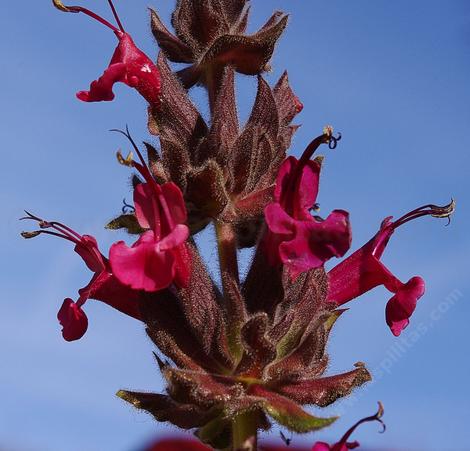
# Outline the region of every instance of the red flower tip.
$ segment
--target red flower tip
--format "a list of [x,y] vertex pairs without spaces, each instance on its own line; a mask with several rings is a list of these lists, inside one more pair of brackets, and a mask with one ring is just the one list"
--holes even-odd
[[297,96],[295,96],[294,99],[295,109],[297,114],[298,114],[303,110],[304,106],[303,104]]
[[307,148],[299,161],[293,157],[287,158],[281,166],[277,179],[273,202],[268,205],[265,210],[265,216],[268,230],[263,243],[269,261],[273,264],[282,263],[287,266],[292,277],[296,277],[301,273],[322,265],[330,258],[343,256],[350,247],[351,235],[348,212],[341,210],[335,210],[324,220],[311,214],[310,210],[316,206],[321,166],[319,162],[309,160],[315,150],[322,144],[337,142],[337,138],[333,138],[332,129],[328,128],[325,133],[314,140]]
[[384,412],[383,406],[379,401],[379,408],[376,414],[372,416],[364,418],[359,421],[348,430],[344,435],[339,442],[333,445],[330,445],[324,442],[318,442],[313,446],[312,451],[345,451],[359,447],[360,444],[356,441],[352,442],[348,442],[349,438],[359,425],[367,422],[371,422],[378,421],[383,427],[382,434],[385,430],[385,425],[381,419]]
[[410,212],[395,221],[390,217],[386,218],[382,223],[379,232],[366,244],[334,268],[328,273],[329,279],[329,288],[328,301],[341,305],[380,285],[384,285],[394,295],[388,302],[386,308],[386,322],[395,336],[399,336],[403,329],[409,325],[409,319],[415,310],[417,302],[425,292],[425,283],[421,277],[413,277],[406,283],[402,282],[390,272],[380,259],[394,231],[402,225],[414,219],[424,216],[429,216],[449,219],[455,208],[455,203],[453,199],[448,205],[442,207],[434,205],[426,205]]
[[81,308],[72,299],[68,298],[64,300],[64,301],[62,306],[58,312],[57,317],[62,327],[62,332],[63,338],[67,341],[74,341],[80,339],[86,333],[88,326],[88,320],[86,315]]

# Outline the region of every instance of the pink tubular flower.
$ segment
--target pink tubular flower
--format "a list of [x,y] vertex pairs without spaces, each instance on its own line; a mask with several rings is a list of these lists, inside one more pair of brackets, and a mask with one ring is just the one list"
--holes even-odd
[[345,451],[359,447],[361,445],[356,441],[352,442],[348,442],[349,438],[358,426],[366,422],[377,421],[382,424],[383,428],[381,432],[385,432],[385,426],[381,419],[383,415],[384,410],[382,405],[379,401],[379,408],[378,412],[374,415],[360,420],[347,431],[341,439],[340,441],[333,445],[330,445],[324,442],[318,442],[313,446],[312,451]]
[[113,272],[120,282],[134,289],[152,292],[166,288],[174,282],[179,286],[187,286],[190,270],[189,252],[185,243],[189,235],[189,229],[185,224],[187,217],[183,196],[180,189],[172,181],[159,186],[150,173],[135,143],[127,132],[125,134],[131,142],[141,160],[141,164],[128,159],[126,163],[136,168],[145,179],[145,183],[138,184],[134,190],[134,201],[137,219],[141,227],[148,230],[129,248],[123,241],[113,244],[110,250],[110,261]]
[[94,274],[89,283],[83,288],[79,290],[79,299],[75,302],[69,298],[65,299],[59,311],[57,316],[62,328],[62,335],[66,341],[72,341],[80,339],[85,333],[88,327],[88,318],[81,308],[89,298],[97,299],[130,316],[140,320],[140,313],[137,301],[138,293],[121,284],[111,273],[109,262],[100,252],[95,238],[88,235],[80,235],[68,227],[60,223],[45,221],[27,212],[26,218],[39,222],[40,230],[22,233],[23,237],[30,238],[43,234],[47,234],[63,238],[75,244],[75,252],[81,256],[87,266]]
[[343,256],[350,247],[351,239],[351,233],[348,212],[341,210],[334,210],[325,220],[311,215],[310,211],[315,205],[318,189],[321,166],[318,161],[311,161],[310,157],[321,144],[328,143],[334,148],[338,139],[332,137],[332,128],[326,128],[324,134],[318,137],[307,147],[300,160],[293,157],[287,158],[281,166],[278,176],[274,196],[274,201],[265,208],[265,216],[268,229],[263,242],[269,262],[273,265],[281,263],[287,266],[292,277],[295,278],[301,273],[323,265],[330,258]]
[[410,318],[416,307],[417,302],[425,292],[425,285],[423,279],[419,277],[413,277],[407,283],[402,282],[390,272],[380,260],[388,242],[395,230],[400,226],[416,218],[428,215],[440,218],[448,218],[454,212],[455,204],[453,200],[449,205],[442,207],[427,205],[412,211],[394,222],[390,216],[383,221],[379,231],[369,242],[331,270],[328,274],[329,280],[329,289],[328,300],[335,303],[339,306],[361,295],[377,286],[382,285],[395,295],[387,302],[386,311],[386,322],[395,336],[399,336],[403,329],[408,326]]
[[118,38],[119,42],[108,67],[100,78],[92,82],[89,91],[81,91],[77,93],[77,98],[85,102],[110,101],[114,99],[113,87],[115,83],[121,82],[137,90],[147,101],[152,107],[158,107],[161,85],[159,71],[150,58],[137,47],[129,34],[125,32],[111,0],[108,0],[118,24],[118,28],[88,9],[77,6],[64,6],[59,0],[54,0],[54,5],[63,11],[77,13],[82,12],[103,24],[112,30]]

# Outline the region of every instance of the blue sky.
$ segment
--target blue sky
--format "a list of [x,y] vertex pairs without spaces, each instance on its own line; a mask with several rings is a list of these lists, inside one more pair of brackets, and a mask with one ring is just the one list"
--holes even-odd
[[[324,413],[342,413],[336,425],[318,437],[334,440],[358,418],[370,414],[380,399],[386,407],[387,434],[379,435],[375,426],[366,425],[355,435],[365,446],[414,451],[436,450],[461,451],[468,449],[470,406],[467,390],[470,370],[467,354],[470,283],[470,240],[468,236],[470,155],[470,7],[466,0],[410,0],[253,1],[252,31],[276,8],[291,12],[290,26],[279,45],[268,80],[272,85],[287,67],[291,83],[306,107],[297,120],[303,124],[294,140],[292,152],[297,155],[325,124],[332,124],[344,134],[340,147],[327,155],[319,199],[324,214],[337,207],[350,210],[354,234],[353,249],[369,239],[385,216],[398,215],[426,203],[446,203],[453,195],[459,206],[451,225],[427,218],[408,225],[394,235],[383,260],[403,280],[419,274],[427,281],[427,290],[402,341],[394,338],[384,323],[384,305],[390,295],[380,288],[356,301],[338,323],[330,346],[331,372],[350,369],[356,361],[365,361],[377,378],[348,403],[339,404]],[[103,231],[103,225],[121,209],[122,197],[131,198],[127,170],[115,163],[114,152],[126,143],[106,130],[129,124],[136,139],[147,139],[145,103],[126,86],[118,86],[114,103],[82,104],[73,95],[102,73],[116,45],[113,34],[84,16],[59,14],[47,1],[5,2],[0,15],[0,49],[3,59],[0,88],[0,140],[2,148],[0,247],[3,260],[0,289],[0,398],[0,449],[10,451],[131,451],[156,434],[171,433],[170,427],[160,427],[113,396],[120,387],[161,391],[163,386],[151,357],[152,347],[139,324],[94,301],[87,304],[90,330],[80,342],[64,343],[55,317],[62,300],[89,281],[85,266],[67,243],[45,237],[28,243],[17,237],[22,227],[17,220],[24,208],[67,223],[80,232],[94,234],[105,248],[124,235]],[[140,47],[153,57],[157,51],[149,32],[146,1],[116,2],[123,20]],[[255,80],[240,77],[241,115],[246,118],[254,95]],[[162,0],[153,4],[167,20],[174,1]],[[214,240],[208,235],[203,248],[210,261],[215,263]],[[86,5],[109,16],[105,1],[94,0]],[[295,439],[296,443],[315,441],[313,436]],[[195,98],[201,101],[203,92],[195,91]]]

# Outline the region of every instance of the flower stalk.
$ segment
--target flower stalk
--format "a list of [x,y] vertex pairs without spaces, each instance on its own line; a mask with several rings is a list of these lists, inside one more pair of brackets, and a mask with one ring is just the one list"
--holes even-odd
[[234,418],[232,428],[233,428],[232,437],[233,435],[232,443],[232,447],[231,451],[257,451],[257,436],[258,420],[256,412],[247,412],[239,415]]
[[[173,34],[154,11],[150,11],[152,31],[161,51],[156,63],[139,49],[123,27],[112,0],[107,0],[116,25],[80,6],[66,6],[59,0],[52,1],[62,12],[83,13],[113,31],[119,42],[104,73],[76,96],[84,102],[113,101],[113,87],[118,81],[134,89],[148,102],[148,131],[159,139],[159,148],[145,142],[146,156],[126,129],[124,133],[138,159],[118,153],[118,161],[132,172],[133,202],[106,226],[109,230],[123,229],[133,236],[131,243],[116,241],[105,256],[92,236],[79,234],[62,223],[44,220],[28,213],[26,219],[37,224],[37,229],[21,233],[27,240],[45,234],[69,241],[93,275],[89,283],[79,291],[76,301],[66,297],[57,315],[65,341],[79,340],[87,330],[86,302],[96,299],[141,322],[155,347],[157,365],[166,382],[166,394],[120,390],[116,395],[159,420],[193,432],[202,442],[217,450],[256,451],[259,431],[268,430],[274,422],[294,433],[314,432],[330,426],[337,418],[310,413],[303,406],[313,406],[318,410],[334,403],[372,379],[364,364],[351,362],[351,370],[329,375],[327,346],[331,331],[347,311],[342,305],[381,285],[393,294],[385,308],[386,323],[396,337],[406,328],[426,289],[423,278],[416,276],[403,283],[380,260],[394,232],[404,224],[425,216],[449,219],[456,206],[453,201],[447,206],[425,205],[394,220],[386,218],[373,238],[327,272],[324,265],[330,260],[343,257],[351,248],[352,230],[347,210],[336,209],[324,218],[319,216],[317,201],[323,157],[313,155],[322,146],[334,149],[342,137],[329,126],[307,146],[300,159],[286,155],[298,126],[292,122],[304,107],[291,88],[286,71],[273,87],[263,78],[278,40],[287,25],[287,15],[277,10],[256,33],[246,34],[249,11],[248,0],[178,0],[172,19]],[[222,291],[210,275],[193,236],[212,223],[215,229]],[[257,90],[251,114],[243,126],[238,119],[235,83],[237,74],[257,77]],[[377,413],[356,423],[335,446],[318,441],[314,451],[345,451],[358,445],[348,441],[356,427],[366,422],[382,421],[383,407]],[[188,93],[194,85],[206,87],[210,112],[208,124]],[[245,278],[239,272],[238,249],[253,248],[253,259]],[[170,63],[179,63],[177,72]]]
[[235,231],[233,225],[219,221],[215,223],[215,225],[220,269],[222,278],[222,282],[224,285],[224,281],[227,277],[231,280],[239,283],[239,272],[237,252],[237,240]]

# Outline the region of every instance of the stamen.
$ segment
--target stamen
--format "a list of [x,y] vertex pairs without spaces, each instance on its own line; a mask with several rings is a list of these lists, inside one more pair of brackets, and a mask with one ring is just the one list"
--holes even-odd
[[132,153],[130,153],[126,159],[123,158],[121,153],[119,151],[117,156],[120,163],[129,166],[135,167],[149,183],[154,183],[159,189],[159,185],[155,181],[148,167],[146,162],[131,135],[128,127],[126,124],[126,131],[118,129],[113,129],[109,131],[119,133],[123,135],[128,139],[138,156],[141,164],[137,163],[132,160]]
[[381,419],[384,413],[384,409],[382,403],[379,401],[378,403],[379,407],[376,414],[365,418],[359,421],[348,430],[340,440],[339,444],[343,445],[346,444],[349,438],[358,426],[366,422],[370,422],[377,421],[382,425],[383,429],[379,433],[384,433],[386,429],[386,425]]
[[124,197],[123,202],[122,213],[126,215],[126,214],[130,214],[135,212],[135,207],[127,203],[125,198]]
[[75,13],[80,13],[80,12],[85,14],[104,25],[114,31],[115,33],[120,34],[125,31],[121,28],[120,21],[118,22],[119,28],[118,28],[113,25],[108,21],[95,13],[87,9],[80,6],[72,6],[64,5],[61,0],[53,0],[53,3],[56,8],[64,12]]
[[307,147],[303,153],[299,161],[299,166],[302,167],[309,161],[317,149],[323,144],[328,144],[330,149],[336,149],[338,142],[342,139],[342,135],[339,132],[337,137],[333,136],[333,127],[328,125],[323,128],[323,134],[315,138]]
[[[287,207],[287,209],[290,213],[294,207],[293,202],[295,195],[298,191],[299,185],[301,181],[302,174],[304,167],[308,164],[316,150],[323,144],[328,144],[330,149],[336,148],[338,142],[341,138],[341,134],[337,137],[333,137],[333,127],[329,126],[325,126],[323,130],[323,134],[315,138],[307,147],[300,158],[287,188],[283,194],[283,202]],[[323,157],[319,157],[314,160],[319,164],[323,161]]]
[[82,238],[82,236],[69,227],[61,223],[54,221],[53,222],[49,222],[50,226],[57,229],[58,228],[64,229],[67,232],[73,235],[79,240],[83,239]]
[[27,232],[25,231],[21,232],[21,236],[26,239],[29,239],[34,238],[42,233],[43,232],[39,230],[37,231]]
[[394,229],[410,221],[418,218],[424,216],[431,216],[437,218],[447,218],[449,221],[447,225],[450,223],[450,216],[454,213],[456,206],[454,199],[451,199],[450,203],[444,206],[439,206],[431,204],[426,205],[412,211],[404,215],[393,223],[393,227]]
[[116,157],[118,161],[118,163],[124,166],[130,167],[134,167],[133,154],[132,152],[129,152],[127,156],[128,157],[123,158],[125,157],[123,156],[121,150],[118,150],[116,154]]
[[109,4],[116,21],[120,29],[124,34],[125,32],[125,31],[123,27],[112,0],[108,0],[108,2]]
[[[159,184],[155,180],[152,175],[140,151],[132,137],[130,133],[127,124],[126,126],[126,132],[115,128],[109,131],[120,133],[124,135],[129,141],[133,147],[137,154],[142,164],[137,163],[132,160],[132,166],[139,170],[139,171],[148,183],[154,188],[162,209],[163,211],[163,217],[167,220],[170,231],[176,226],[173,222],[171,214],[170,209],[163,195]],[[118,159],[123,157],[118,152]],[[123,161],[127,163],[127,159]]]
[[112,129],[109,131],[119,133],[125,136],[129,141],[135,150],[143,166],[146,166],[146,163],[141,153],[130,134],[128,126],[126,124],[126,131],[125,131],[118,129]]
[[28,239],[34,238],[42,234],[52,235],[70,241],[76,245],[76,241],[69,237],[59,233],[50,231],[40,230],[36,230],[38,231],[27,232],[25,231],[20,233],[20,234],[23,238]]
[[[21,235],[25,238],[29,239],[37,236],[41,234],[47,234],[57,236],[61,238],[66,239],[76,244],[79,243],[82,238],[83,237],[72,229],[65,225],[56,221],[47,221],[37,216],[36,216],[25,210],[26,216],[19,219],[22,220],[33,220],[37,222],[41,230],[34,231],[30,232],[22,232]],[[42,229],[47,229],[51,228],[55,230],[55,232],[44,230]]]
[[331,136],[329,141],[328,144],[329,148],[332,150],[336,149],[338,143],[342,138],[341,132],[340,134],[339,132],[337,137]]

